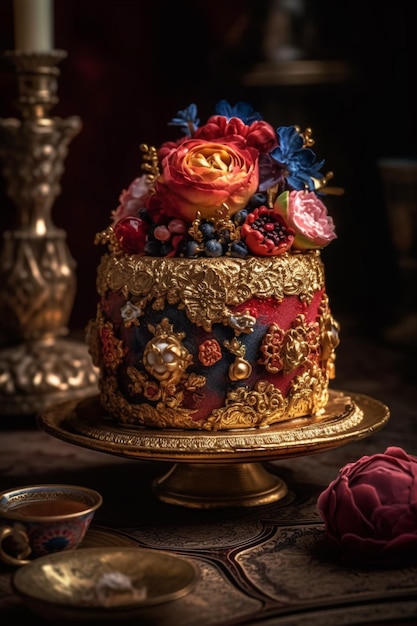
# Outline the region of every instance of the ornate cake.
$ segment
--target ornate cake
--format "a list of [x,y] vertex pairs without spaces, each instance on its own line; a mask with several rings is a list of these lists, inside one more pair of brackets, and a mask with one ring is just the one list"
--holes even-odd
[[99,299],[96,317],[88,323],[87,340],[93,361],[100,371],[100,403],[106,415],[123,425],[166,429],[222,430],[264,427],[302,417],[318,416],[328,402],[329,382],[335,375],[335,350],[339,342],[339,325],[331,315],[320,250],[336,238],[335,226],[322,199],[326,193],[341,194],[341,189],[328,187],[333,173],[322,174],[323,161],[316,161],[310,128],[303,132],[296,126],[275,129],[245,102],[233,106],[222,100],[206,123],[200,126],[195,103],[178,113],[169,125],[181,127],[183,134],[178,140],[165,142],[159,149],[142,144],[142,172],[121,195],[119,204],[110,217],[110,224],[95,240],[108,247],[98,267],[97,284]]

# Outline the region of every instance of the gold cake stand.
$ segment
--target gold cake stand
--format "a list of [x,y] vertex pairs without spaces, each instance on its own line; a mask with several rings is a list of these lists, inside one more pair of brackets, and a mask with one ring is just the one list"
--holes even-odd
[[388,407],[373,398],[360,394],[331,390],[326,408],[320,416],[296,419],[264,428],[231,430],[227,431],[165,430],[122,426],[104,414],[97,396],[78,401],[73,400],[46,409],[38,418],[39,427],[51,435],[76,445],[128,458],[147,460],[172,461],[173,465],[167,473],[153,482],[153,491],[159,499],[168,503],[196,508],[212,508],[263,505],[282,499],[288,492],[286,482],[266,469],[262,461],[287,458],[321,452],[371,435],[386,424],[390,416]]

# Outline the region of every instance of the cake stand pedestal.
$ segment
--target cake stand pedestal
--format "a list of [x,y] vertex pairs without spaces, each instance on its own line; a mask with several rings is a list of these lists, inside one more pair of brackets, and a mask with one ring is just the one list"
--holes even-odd
[[174,464],[165,475],[154,480],[153,491],[159,499],[170,504],[203,509],[227,507],[264,505],[282,499],[288,492],[284,480],[264,468],[263,461],[293,457],[321,452],[369,436],[387,423],[390,415],[388,407],[369,396],[332,390],[326,407],[321,415],[308,418],[299,418],[264,428],[223,431],[165,430],[132,427],[120,425],[103,413],[97,396],[78,401],[73,400],[46,409],[38,418],[39,427],[51,435],[68,442],[84,447],[124,457],[148,460],[170,461]]

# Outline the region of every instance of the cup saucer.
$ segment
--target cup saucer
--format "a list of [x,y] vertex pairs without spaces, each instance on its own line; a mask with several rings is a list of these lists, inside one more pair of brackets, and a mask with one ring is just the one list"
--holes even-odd
[[46,619],[68,619],[93,621],[115,619],[131,619],[144,608],[179,599],[191,591],[197,581],[198,571],[194,563],[187,559],[168,552],[136,547],[120,547],[112,546],[87,548],[57,553],[39,558],[20,568],[13,574],[12,583],[14,590],[31,610]]

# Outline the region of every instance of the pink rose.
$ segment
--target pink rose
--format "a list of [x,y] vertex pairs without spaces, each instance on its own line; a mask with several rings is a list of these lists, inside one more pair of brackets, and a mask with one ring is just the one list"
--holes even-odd
[[127,190],[123,190],[119,198],[120,205],[113,211],[111,216],[114,223],[125,217],[138,215],[139,210],[145,207],[150,191],[146,175],[142,175],[132,181]]
[[314,192],[300,191],[294,190],[290,192],[286,191],[279,195],[274,204],[274,210],[281,214],[289,227],[293,228],[296,234],[294,239],[293,248],[302,250],[305,249],[315,249],[324,247],[336,238],[333,219],[327,214],[327,208]]
[[[232,140],[219,143],[201,140],[188,139],[171,148],[161,162],[161,174],[156,185],[156,196],[161,193],[167,197],[167,190],[171,194],[169,211],[171,215],[176,213],[177,217],[190,221],[195,219],[197,212],[204,218],[213,217],[227,205],[230,216],[248,204],[249,199],[255,192],[259,183],[258,166],[258,150]],[[152,198],[153,205],[158,198]],[[174,206],[176,211],[172,213]]]
[[338,477],[320,494],[317,503],[319,513],[326,526],[327,536],[331,546],[337,549],[345,560],[359,560],[366,564],[377,563],[393,565],[410,561],[417,562],[417,458],[409,455],[403,449],[396,447],[390,447],[382,454],[364,456],[354,463],[349,463],[339,471]]

